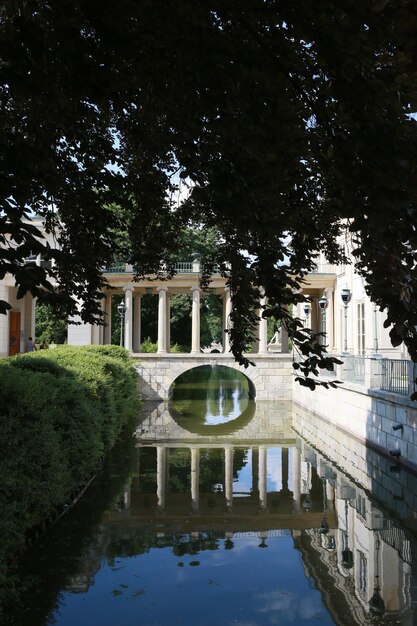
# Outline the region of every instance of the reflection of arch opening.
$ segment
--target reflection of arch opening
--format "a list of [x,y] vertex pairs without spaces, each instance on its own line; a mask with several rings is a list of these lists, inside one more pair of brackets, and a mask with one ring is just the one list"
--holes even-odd
[[188,370],[178,377],[171,387],[168,408],[171,415],[180,426],[191,432],[207,435],[232,433],[246,425],[253,417],[255,410],[255,403],[253,399],[255,392],[253,382],[241,372],[229,367],[218,365],[204,365]]

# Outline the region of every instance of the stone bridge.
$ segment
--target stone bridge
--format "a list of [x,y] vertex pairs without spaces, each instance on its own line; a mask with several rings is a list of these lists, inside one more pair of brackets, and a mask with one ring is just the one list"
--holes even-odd
[[254,364],[245,368],[237,363],[234,358],[224,353],[198,354],[181,354],[169,353],[165,354],[144,353],[131,356],[139,376],[138,391],[143,398],[153,400],[165,400],[169,399],[173,383],[180,375],[189,370],[204,365],[218,365],[228,367],[239,371],[248,379],[250,397],[259,400],[290,400],[292,396],[292,386],[293,372],[291,355],[278,353],[248,355]]

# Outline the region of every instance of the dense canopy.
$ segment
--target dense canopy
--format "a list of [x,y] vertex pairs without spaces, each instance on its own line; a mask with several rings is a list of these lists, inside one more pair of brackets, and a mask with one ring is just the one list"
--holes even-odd
[[[169,271],[181,245],[181,232],[191,224],[218,229],[219,243],[213,256],[205,259],[207,275],[215,264],[228,275],[234,302],[232,340],[233,352],[239,360],[250,335],[263,289],[270,305],[266,313],[281,318],[303,353],[314,357],[307,366],[330,364],[320,359],[321,351],[288,314],[288,307],[299,299],[299,279],[311,269],[315,254],[322,249],[332,263],[344,258],[337,239],[346,226],[355,242],[356,268],[366,280],[369,295],[388,315],[394,345],[404,340],[417,361],[416,227],[417,187],[417,126],[411,114],[416,110],[417,46],[417,9],[414,0],[242,0],[169,0],[158,2],[144,0],[5,0],[0,11],[0,113],[0,245],[0,277],[11,271],[20,287],[20,295],[29,290],[68,313],[75,309],[74,295],[84,301],[84,318],[91,321],[99,310],[97,296],[104,284],[101,269],[118,256],[128,257],[138,275]],[[32,211],[44,216],[49,229],[56,229],[60,250],[48,249],[33,227],[22,220]],[[59,293],[50,288],[45,270],[20,263],[30,251],[55,259]]]

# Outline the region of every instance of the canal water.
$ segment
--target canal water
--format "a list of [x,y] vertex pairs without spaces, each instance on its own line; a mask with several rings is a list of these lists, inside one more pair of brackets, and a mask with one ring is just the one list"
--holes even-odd
[[222,626],[399,624],[406,626],[417,624],[416,531],[417,490],[415,477],[356,441],[327,427],[319,418],[285,402],[266,403],[249,400],[246,378],[223,367],[204,367],[181,377],[169,403],[147,403],[83,498],[28,551],[20,568],[16,596],[7,611],[6,623],[16,626],[172,626]]

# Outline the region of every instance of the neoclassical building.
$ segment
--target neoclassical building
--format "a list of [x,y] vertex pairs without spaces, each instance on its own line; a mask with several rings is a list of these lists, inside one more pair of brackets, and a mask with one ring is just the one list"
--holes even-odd
[[[323,254],[317,257],[316,270],[308,275],[302,289],[309,299],[309,303],[299,306],[295,312],[313,331],[326,331],[326,343],[330,352],[362,356],[380,355],[388,358],[403,359],[408,356],[404,348],[393,348],[390,343],[388,330],[383,328],[384,314],[378,311],[366,294],[362,278],[355,272],[354,265],[329,266]],[[124,346],[133,353],[140,353],[142,340],[141,323],[141,300],[146,293],[158,296],[155,312],[157,327],[158,354],[168,353],[170,348],[170,298],[176,294],[187,294],[191,296],[192,331],[190,341],[192,354],[198,354],[205,346],[200,346],[200,304],[202,292],[199,286],[199,265],[196,261],[179,264],[177,275],[170,280],[144,281],[134,282],[132,267],[123,263],[118,264],[106,271],[106,277],[112,289],[103,293],[103,310],[106,326],[70,323],[68,330],[68,343],[74,345],[107,344],[111,342],[112,314],[112,296],[123,295],[124,308],[122,312],[123,324],[122,333]],[[22,299],[16,299],[17,290],[12,275],[7,275],[0,282],[0,298],[9,302],[12,308],[7,314],[0,316],[0,357],[17,354],[24,351],[29,336],[35,337],[36,302],[29,293]],[[260,319],[257,337],[252,352],[288,352],[288,340],[284,333],[268,345],[266,320]],[[224,276],[213,275],[209,291],[223,299],[223,328],[227,329],[231,306],[231,301]],[[221,351],[229,353],[229,336],[225,332]],[[41,258],[30,255],[24,262],[39,264],[44,263]],[[42,227],[41,218],[32,218],[37,227]],[[46,235],[50,245],[54,245],[52,235]],[[346,303],[346,292],[350,296]]]

